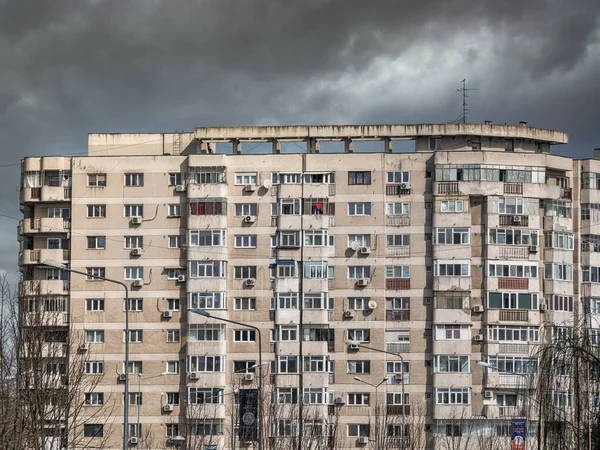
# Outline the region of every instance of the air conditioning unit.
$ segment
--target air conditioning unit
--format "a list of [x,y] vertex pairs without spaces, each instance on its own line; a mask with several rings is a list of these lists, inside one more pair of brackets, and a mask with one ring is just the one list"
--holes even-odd
[[520,217],[522,216],[514,215],[516,216],[512,216],[512,222],[516,224],[519,223],[521,223],[522,218]]
[[538,246],[534,245],[530,245],[529,248],[529,252],[532,253],[537,253],[538,251]]
[[164,310],[166,311],[162,311],[162,317],[166,319],[174,317],[173,316],[173,311],[169,310]]
[[481,305],[477,305],[472,308],[473,312],[478,313],[483,313],[484,311],[484,307]]
[[397,380],[402,380],[404,376],[404,374],[400,373],[396,373],[398,374],[395,374],[394,378]]
[[362,444],[364,445],[368,444],[369,440],[369,438],[365,436],[362,436],[358,438],[358,444]]
[[177,192],[186,192],[187,188],[186,190],[187,186],[185,185],[176,185],[175,190]]
[[87,352],[89,348],[89,345],[87,343],[83,343],[79,345],[78,350],[81,352]]
[[482,334],[478,334],[474,336],[474,341],[480,342],[483,341],[483,336]]
[[250,278],[245,280],[244,285],[247,287],[251,287],[255,286],[256,282],[256,280],[252,278]]
[[132,437],[129,439],[129,443],[133,445],[137,445],[138,443],[138,438],[136,437]]
[[254,223],[256,221],[256,217],[254,216],[249,215],[244,217],[244,222],[247,223]]
[[245,186],[245,191],[248,192],[254,192],[256,189],[256,185],[254,184],[249,184]]
[[184,275],[178,275],[177,280],[175,281],[182,283],[180,282],[185,282],[186,280],[186,276]]
[[189,372],[189,379],[192,380],[197,380],[201,377],[199,377],[199,373],[195,372],[191,372],[190,374]]
[[131,220],[131,224],[135,225],[139,225],[142,224],[143,221],[142,217],[132,217]]
[[355,314],[354,311],[350,310],[348,310],[344,312],[344,317],[347,318],[353,318]]
[[359,346],[358,344],[350,344],[349,347],[349,349],[354,351],[358,351],[360,347]]
[[360,278],[362,279],[358,279],[357,282],[356,282],[359,287],[364,287],[368,286],[369,282],[369,279],[367,278]]
[[539,308],[539,309],[541,312],[545,312],[547,309],[547,305],[544,303],[540,303]]
[[171,404],[167,404],[163,405],[163,411],[166,412],[173,412],[174,408],[175,407]]
[[134,280],[133,285],[135,287],[143,287],[144,282],[142,281],[144,280]]
[[140,248],[135,248],[131,250],[131,255],[134,256],[141,256],[142,254],[142,249]]
[[367,246],[364,246],[359,249],[359,254],[364,255],[369,255],[371,252],[371,248]]
[[411,187],[410,183],[401,183],[400,186],[401,189],[410,189]]
[[124,382],[125,380],[126,382],[127,374],[123,373],[124,374],[119,374],[118,377],[118,381]]
[[334,404],[339,405],[344,405],[345,403],[345,399],[342,397],[336,397],[334,401]]
[[493,391],[489,390],[485,390],[484,393],[484,398],[489,399],[493,398]]
[[253,381],[254,379],[254,374],[252,373],[246,373],[244,376],[244,380],[247,381]]

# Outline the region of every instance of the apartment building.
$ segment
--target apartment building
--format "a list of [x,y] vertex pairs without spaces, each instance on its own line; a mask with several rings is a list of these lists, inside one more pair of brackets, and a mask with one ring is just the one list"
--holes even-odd
[[[600,159],[577,161],[551,153],[551,146],[568,142],[565,133],[519,125],[484,124],[331,126],[201,127],[188,134],[90,134],[87,156],[26,157],[22,163],[21,207],[24,217],[19,226],[22,308],[31,317],[52,317],[35,325],[47,328],[48,346],[63,345],[44,354],[52,373],[79,362],[91,389],[81,393],[83,407],[66,435],[82,444],[104,441],[104,448],[121,449],[123,408],[129,411],[128,442],[132,447],[233,448],[240,445],[237,409],[240,389],[258,388],[262,371],[264,447],[311,447],[310,436],[329,448],[440,448],[444,439],[459,439],[472,434],[509,438],[511,419],[527,416],[531,439],[535,439],[535,415],[525,409],[535,391],[523,381],[538,370],[534,348],[546,339],[569,332],[584,310],[600,314]],[[130,364],[125,368],[125,308],[129,315]],[[397,153],[394,142],[413,139],[416,152]],[[51,259],[87,276],[42,265]],[[257,330],[219,319],[252,325],[261,331],[260,366]],[[360,152],[371,141],[379,141],[380,151]],[[93,276],[119,281],[129,288],[128,305],[122,286]],[[123,398],[125,372],[129,371],[129,398]],[[270,145],[270,154],[252,152],[258,145]],[[190,307],[208,311],[213,318],[189,312]]]

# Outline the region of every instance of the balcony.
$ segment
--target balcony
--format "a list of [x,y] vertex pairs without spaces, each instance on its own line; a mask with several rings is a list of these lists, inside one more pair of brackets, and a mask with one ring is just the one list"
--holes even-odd
[[34,264],[38,264],[40,260],[40,251],[38,250],[22,250],[24,251],[19,254],[19,265]]
[[529,216],[525,215],[512,215],[501,214],[499,217],[499,225],[502,226],[529,227]]
[[410,350],[410,342],[390,342],[386,343],[386,350],[387,352],[396,353],[408,353]]
[[518,417],[525,417],[526,414],[524,406],[511,406],[489,405],[485,405],[487,419],[507,418]]
[[499,258],[510,259],[529,259],[529,257],[532,253],[528,246],[500,246],[498,253]]
[[39,260],[42,261],[50,260],[59,261],[64,263],[69,262],[70,258],[70,250],[56,249],[39,249]]
[[434,291],[471,291],[471,277],[445,276],[434,276],[434,282],[433,287]]
[[566,200],[572,200],[572,189],[570,188],[562,188],[561,191],[560,198]]
[[460,193],[459,188],[459,183],[457,182],[438,182],[437,185],[437,193],[440,194],[446,195],[450,194],[452,195],[456,195]]
[[408,373],[401,374],[403,373],[388,373],[386,374],[387,380],[387,384],[390,385],[402,385],[403,380],[404,381],[404,385],[406,385],[410,384],[410,373],[406,372]]
[[532,345],[525,343],[498,343],[498,353],[509,354],[528,355],[532,353],[533,347]]
[[410,289],[410,279],[408,278],[387,278],[386,281],[386,289],[393,290],[406,290]]
[[390,310],[386,311],[386,320],[389,321],[410,321],[410,310]]
[[391,215],[386,215],[386,225],[389,226],[410,226],[411,221],[410,219],[410,215],[404,214],[389,214]]
[[513,310],[499,310],[499,321],[520,322],[529,322],[529,311],[525,310],[521,311],[517,310],[511,311]]
[[49,312],[34,312],[26,313],[23,325],[26,326],[48,326],[52,327],[57,326],[65,326],[69,325],[69,313],[65,312]]
[[386,413],[390,415],[409,415],[410,413],[410,405],[388,405],[390,404],[386,405]]
[[65,280],[28,280],[19,282],[19,295],[33,295],[60,294],[65,295],[69,293],[70,287],[69,281]]
[[525,278],[498,278],[498,289],[519,290],[528,290],[529,286],[529,280]]
[[71,197],[71,187],[57,186],[43,186],[41,189],[41,196],[40,200],[44,202],[57,202],[70,201]]
[[524,184],[516,182],[518,183],[504,183],[504,188],[503,190],[504,194],[517,195],[522,195],[523,193],[523,185]]
[[401,195],[408,195],[412,192],[408,184],[404,183],[400,184],[387,184],[386,187],[386,195],[390,195],[394,196]]
[[386,256],[391,257],[409,257],[410,255],[410,246],[395,246],[393,247],[386,247]]

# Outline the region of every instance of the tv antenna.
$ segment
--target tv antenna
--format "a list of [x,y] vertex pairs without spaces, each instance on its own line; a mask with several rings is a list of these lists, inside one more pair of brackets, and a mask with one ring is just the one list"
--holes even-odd
[[462,115],[458,122],[466,123],[467,118],[469,110],[467,100],[468,96],[467,91],[474,91],[478,89],[472,88],[466,88],[466,79],[462,79],[462,87],[455,90],[462,93]]

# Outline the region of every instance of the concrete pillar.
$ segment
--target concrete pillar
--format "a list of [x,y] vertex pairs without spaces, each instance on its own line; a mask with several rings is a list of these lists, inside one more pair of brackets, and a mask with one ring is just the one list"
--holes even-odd
[[320,141],[316,138],[309,138],[307,143],[308,153],[319,153],[320,151]]
[[350,138],[346,138],[345,141],[345,152],[348,153],[352,153],[354,152],[354,148],[352,139]]
[[384,145],[384,152],[387,153],[392,153],[393,151],[393,141],[388,137],[387,137],[383,139]]
[[201,139],[200,144],[200,153],[203,154],[208,154],[209,152],[209,142],[207,141],[202,141]]
[[272,153],[275,154],[280,154],[281,152],[281,142],[278,140],[273,138],[272,143],[273,148]]
[[237,139],[233,139],[232,142],[233,155],[234,154],[241,154],[242,150],[241,142]]

